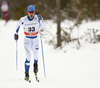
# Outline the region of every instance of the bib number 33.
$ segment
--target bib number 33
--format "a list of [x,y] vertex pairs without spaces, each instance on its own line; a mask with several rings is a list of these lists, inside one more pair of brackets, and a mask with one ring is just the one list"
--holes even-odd
[[35,31],[35,27],[28,27],[28,32],[32,32],[31,33]]

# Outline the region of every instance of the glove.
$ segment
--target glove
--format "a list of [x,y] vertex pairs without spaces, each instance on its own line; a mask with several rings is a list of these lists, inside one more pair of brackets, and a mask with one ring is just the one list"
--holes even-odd
[[40,20],[42,20],[42,17],[39,13],[38,18]]
[[14,39],[17,40],[18,40],[19,35],[18,34],[14,34]]

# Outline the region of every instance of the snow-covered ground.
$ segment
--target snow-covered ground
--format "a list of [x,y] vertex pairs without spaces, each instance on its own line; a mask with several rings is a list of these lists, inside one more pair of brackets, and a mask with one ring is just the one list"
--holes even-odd
[[[35,81],[35,78],[33,72],[33,59],[31,59],[30,75],[31,83],[24,81],[24,67],[25,55],[24,51],[23,42],[24,35],[22,25],[19,31],[18,50],[18,70],[16,70],[16,43],[14,39],[15,28],[17,23],[17,21],[10,20],[5,26],[5,20],[1,20],[0,23],[0,88],[100,88],[100,43],[92,44],[85,44],[79,49],[73,48],[73,44],[66,44],[66,46],[64,48],[60,49],[53,49],[55,48],[51,45],[48,45],[47,41],[49,40],[56,36],[56,24],[51,21],[45,21],[47,26],[47,29],[42,32],[44,32],[43,39],[44,58],[45,62],[46,78],[44,77],[43,64],[41,51],[41,47],[40,49],[39,68],[38,76],[39,76],[40,81],[39,83]],[[80,26],[80,30],[84,30],[90,28],[95,28],[99,29],[100,20],[96,22],[89,22],[87,23],[83,22],[83,25]],[[73,25],[73,23],[66,20],[66,21],[63,22],[61,26],[64,28],[65,27],[69,27]]]

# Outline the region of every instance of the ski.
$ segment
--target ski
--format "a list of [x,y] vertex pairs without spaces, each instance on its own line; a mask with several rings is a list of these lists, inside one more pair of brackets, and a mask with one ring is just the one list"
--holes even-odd
[[24,80],[26,81],[30,83],[31,83],[31,80]]
[[37,82],[39,82],[39,79],[36,77],[35,77]]
[[37,73],[35,73],[35,78],[38,83],[39,81],[39,80],[37,76]]
[[27,81],[30,83],[31,83],[31,80]]

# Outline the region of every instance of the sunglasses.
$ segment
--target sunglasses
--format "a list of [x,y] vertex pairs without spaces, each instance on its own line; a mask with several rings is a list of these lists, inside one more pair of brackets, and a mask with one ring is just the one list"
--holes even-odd
[[36,13],[34,11],[30,11],[27,13]]

